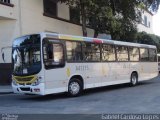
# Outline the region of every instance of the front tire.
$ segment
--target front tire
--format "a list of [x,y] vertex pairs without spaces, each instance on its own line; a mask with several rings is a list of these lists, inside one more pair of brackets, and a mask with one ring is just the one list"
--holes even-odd
[[82,82],[78,79],[74,78],[72,79],[71,79],[68,85],[68,92],[69,96],[73,97],[77,97],[78,96],[82,93],[83,87],[82,86]]
[[131,86],[136,86],[138,83],[138,77],[137,73],[133,73],[131,74],[130,83]]

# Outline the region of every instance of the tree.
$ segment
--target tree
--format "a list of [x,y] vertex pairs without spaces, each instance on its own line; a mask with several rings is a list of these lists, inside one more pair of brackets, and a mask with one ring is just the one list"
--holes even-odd
[[151,11],[152,13],[156,13],[158,11],[160,3],[160,0],[137,0],[142,3],[143,3],[146,9]]
[[138,3],[134,0],[101,0],[100,2],[96,0],[92,0],[92,6],[88,11],[89,13],[87,17],[89,17],[89,26],[91,26],[95,31],[94,37],[97,37],[98,33],[110,33],[112,37],[112,39],[126,39],[125,37],[129,37],[127,39],[130,39],[132,35],[132,34],[137,32],[135,22],[138,22],[140,17],[140,14],[137,12],[138,10],[139,9],[135,10],[135,9]]
[[147,32],[139,32],[141,33],[137,33],[136,42],[143,44],[146,44],[158,46],[157,47],[158,52],[160,52],[160,37],[156,35],[150,34],[145,33]]
[[63,2],[70,6],[70,7],[74,7],[80,11],[81,18],[82,24],[82,26],[83,36],[87,36],[87,29],[86,25],[87,21],[87,9],[86,11],[87,7],[91,6],[90,5],[90,0],[59,0],[57,1]]
[[160,1],[160,0],[154,0],[152,4],[151,5],[151,9],[152,13],[157,13],[158,9],[159,9]]
[[64,2],[71,7],[73,7],[79,10],[80,12],[82,25],[83,35],[87,37],[87,33],[86,26],[90,26],[95,32],[93,37],[97,37],[99,33],[110,33],[112,37],[112,39],[122,39],[128,41],[135,38],[137,31],[137,25],[136,27],[137,22],[140,22],[141,16],[141,9],[139,8],[147,9],[151,9],[154,11],[158,10],[159,0],[99,0],[60,0],[58,1]]

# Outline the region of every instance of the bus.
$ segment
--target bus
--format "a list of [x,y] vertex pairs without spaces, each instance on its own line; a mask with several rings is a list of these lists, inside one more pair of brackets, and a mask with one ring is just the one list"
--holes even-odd
[[12,46],[12,61],[13,67],[12,82],[12,86],[14,93],[30,94],[41,95],[45,95],[57,93],[61,93],[65,92],[74,97],[80,95],[82,91],[86,89],[99,87],[118,84],[129,83],[133,86],[137,85],[138,82],[151,79],[158,76],[157,50],[155,46],[149,45],[126,42],[94,38],[60,34],[43,32],[42,33],[23,36],[15,39]]

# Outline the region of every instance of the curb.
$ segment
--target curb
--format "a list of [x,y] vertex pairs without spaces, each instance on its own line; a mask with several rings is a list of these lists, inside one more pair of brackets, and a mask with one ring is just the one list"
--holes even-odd
[[13,92],[0,92],[0,95],[11,94],[13,94]]

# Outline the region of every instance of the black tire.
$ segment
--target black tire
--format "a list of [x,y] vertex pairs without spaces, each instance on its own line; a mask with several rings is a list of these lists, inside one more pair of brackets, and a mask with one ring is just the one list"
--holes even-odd
[[130,81],[130,85],[132,86],[136,86],[138,83],[138,77],[137,72],[136,74],[135,72],[131,74]]
[[68,85],[68,95],[72,97],[76,97],[80,95],[82,93],[83,87],[81,80],[74,78],[72,79],[71,79]]

